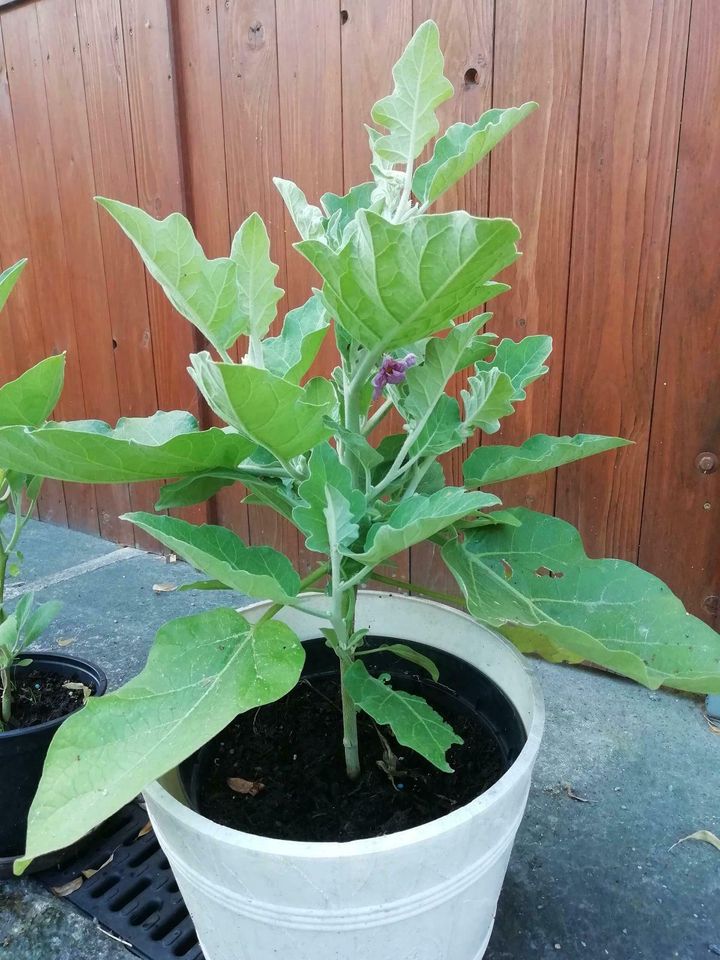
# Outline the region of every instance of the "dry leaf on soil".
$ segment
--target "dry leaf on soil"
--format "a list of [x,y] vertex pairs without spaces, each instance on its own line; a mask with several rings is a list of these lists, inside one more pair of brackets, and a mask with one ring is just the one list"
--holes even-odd
[[66,897],[80,888],[84,881],[82,876],[78,876],[72,880],[62,885],[51,887],[51,891],[58,897]]
[[251,781],[238,777],[227,778],[227,784],[234,792],[245,795],[256,797],[265,787],[263,783],[256,781]]
[[707,830],[700,830],[680,839],[674,843],[670,849],[672,850],[676,846],[689,840],[701,841],[711,845],[720,851],[720,838],[714,834]]
[[581,803],[593,803],[590,799],[580,796],[574,793],[570,784],[565,784],[564,789],[568,797],[572,799]]
[[61,647],[67,646],[75,642],[75,638],[61,638],[57,640],[57,645]]
[[155,583],[152,588],[155,593],[161,593],[174,592],[177,588],[175,584],[169,583]]
[[135,839],[139,839],[144,836],[152,832],[152,826],[149,820],[141,829],[138,833]]

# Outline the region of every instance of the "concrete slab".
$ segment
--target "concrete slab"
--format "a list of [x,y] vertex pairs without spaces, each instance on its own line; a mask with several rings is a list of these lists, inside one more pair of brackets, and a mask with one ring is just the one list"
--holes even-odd
[[[30,519],[23,531],[20,545],[24,558],[18,578],[10,578],[8,585],[11,589],[20,584],[26,584],[89,560],[112,553],[119,548],[116,544],[62,527],[44,523]],[[2,523],[3,531],[12,528],[12,518],[6,518]]]
[[[487,960],[566,959],[578,960],[704,960],[720,954],[720,853],[708,845],[691,840],[670,849],[676,841],[701,828],[720,834],[720,741],[703,718],[702,699],[648,691],[621,680],[595,672],[537,663],[546,698],[548,721],[527,811],[510,864]],[[238,595],[214,593],[153,593],[153,583],[186,583],[197,576],[186,566],[141,554],[42,589],[41,599],[63,599],[65,608],[42,646],[53,649],[61,638],[74,638],[68,649],[101,663],[114,685],[139,671],[154,633],[165,620],[216,605],[240,603]],[[61,900],[50,897],[32,879],[0,883],[0,953],[11,960],[120,960],[129,954]],[[48,550],[72,567],[92,538],[46,527],[28,545],[28,558],[39,570],[46,561],[34,554]],[[109,546],[94,540],[97,557]]]

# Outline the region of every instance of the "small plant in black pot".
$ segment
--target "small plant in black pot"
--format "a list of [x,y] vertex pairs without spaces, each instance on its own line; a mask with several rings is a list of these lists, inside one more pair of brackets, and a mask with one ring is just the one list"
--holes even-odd
[[[37,603],[31,591],[20,597],[11,610],[6,594],[8,582],[21,571],[20,539],[42,488],[43,477],[0,468],[0,782],[3,786],[3,801],[0,819],[0,876],[10,874],[13,861],[23,850],[29,808],[38,784],[50,741],[64,718],[82,706],[89,695],[105,692],[105,676],[97,667],[67,655],[35,652],[28,649],[37,642],[59,611],[59,602]],[[0,427],[19,425],[36,427],[44,423],[57,403],[63,386],[65,359],[62,354],[45,359],[12,381],[0,386]],[[27,261],[21,260],[0,274],[0,310],[4,305]],[[51,851],[34,865],[35,870],[58,859]]]

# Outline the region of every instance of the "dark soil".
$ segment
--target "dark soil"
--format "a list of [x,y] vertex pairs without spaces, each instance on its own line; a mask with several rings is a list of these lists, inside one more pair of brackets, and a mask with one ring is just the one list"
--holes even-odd
[[61,676],[55,673],[39,669],[22,670],[15,679],[12,702],[12,718],[5,728],[9,730],[27,728],[66,716],[81,707],[84,702],[84,693],[82,689],[68,689],[64,684],[80,682],[80,678],[76,676]]
[[[304,680],[282,700],[240,716],[204,749],[196,775],[196,804],[200,813],[218,823],[249,833],[280,839],[311,841],[348,841],[397,832],[436,819],[473,800],[495,783],[507,768],[502,747],[483,719],[460,701],[432,695],[433,683],[423,683],[421,693],[450,723],[465,742],[449,751],[448,760],[455,773],[444,774],[412,751],[397,745],[387,727],[379,729],[364,713],[359,715],[359,734],[363,772],[360,782],[350,782],[345,774],[338,681],[328,676]],[[387,761],[380,732],[397,758],[397,772],[392,777],[379,766]],[[241,778],[253,786],[249,793],[239,793],[228,787],[229,778]]]

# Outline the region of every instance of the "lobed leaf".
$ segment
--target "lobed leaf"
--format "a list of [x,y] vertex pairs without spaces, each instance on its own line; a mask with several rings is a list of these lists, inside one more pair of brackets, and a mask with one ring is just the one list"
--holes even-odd
[[530,438],[519,446],[501,445],[485,445],[475,449],[463,465],[463,477],[467,486],[482,486],[542,472],[597,454],[627,445],[631,442],[621,438],[581,434],[570,436],[554,437],[540,434]]
[[298,594],[300,587],[299,576],[286,556],[267,546],[246,546],[240,538],[228,528],[214,525],[197,525],[172,517],[134,511],[121,517],[148,533],[211,579],[216,580],[243,594],[270,600],[276,603],[288,603]]
[[253,625],[233,609],[219,608],[166,623],[158,632],[145,667],[139,675],[114,692],[89,700],[81,710],[67,717],[51,742],[40,785],[29,814],[26,861],[72,843],[135,797],[149,783],[192,754],[242,712],[273,701],[286,694],[297,682],[305,658],[297,636],[284,624],[275,620]]
[[50,423],[36,430],[16,426],[0,428],[0,461],[19,472],[73,482],[98,483],[121,483],[177,477],[215,468],[232,467],[251,453],[255,446],[236,433],[216,428],[200,431],[193,415],[181,411],[161,412],[147,418],[121,418],[114,429],[102,421],[81,421]]
[[298,384],[308,371],[317,355],[329,328],[329,317],[320,297],[315,293],[305,304],[288,312],[285,317],[282,330],[279,336],[265,339],[262,346],[264,364],[267,369],[276,376]]
[[418,753],[439,769],[448,773],[453,772],[446,759],[447,750],[455,744],[462,744],[462,739],[455,733],[450,725],[420,697],[403,691],[394,690],[386,679],[371,676],[362,661],[356,659],[344,673],[344,686],[356,706],[373,718],[377,723],[390,726],[397,741]]
[[431,19],[419,26],[392,71],[395,84],[393,92],[376,103],[371,112],[373,121],[387,129],[389,134],[377,138],[373,150],[381,157],[393,163],[411,164],[430,140],[438,133],[439,125],[435,112],[438,106],[453,95],[453,86],[443,74],[444,58],[440,49],[438,27]]
[[309,203],[303,191],[294,182],[274,176],[273,182],[281,195],[302,240],[317,240],[325,242],[324,220],[322,212],[319,208]]
[[256,213],[252,213],[241,225],[232,241],[231,258],[237,265],[236,277],[237,283],[237,315],[238,329],[246,333],[253,339],[260,340],[265,336],[277,313],[277,304],[285,292],[274,283],[279,267],[270,260],[270,241],[262,218]]
[[511,220],[478,218],[464,212],[416,216],[396,225],[369,210],[357,213],[358,229],[343,247],[336,251],[316,240],[302,241],[295,246],[313,265],[325,280],[322,296],[330,312],[347,335],[369,349],[391,350],[425,338],[448,326],[454,318],[476,307],[509,288],[491,278],[516,259],[519,230]]
[[[361,491],[353,488],[352,476],[348,468],[341,464],[334,448],[327,443],[320,443],[313,451],[308,461],[309,475],[299,486],[298,491],[302,502],[292,510],[292,520],[306,535],[306,545],[309,550],[320,552],[330,552],[331,547],[348,545],[357,539],[359,531],[358,523],[366,514],[366,501]],[[332,517],[328,518],[328,510],[332,511]]]
[[511,401],[515,398],[516,388],[509,376],[498,368],[482,369],[483,364],[477,364],[476,375],[468,378],[468,389],[461,390],[464,409],[464,415],[460,433],[464,437],[470,437],[473,431],[478,428],[490,434],[497,432],[500,427],[499,418],[512,414],[514,410]]
[[323,418],[334,414],[336,404],[335,394],[329,381],[317,377],[303,388],[265,370],[251,366],[214,362],[207,352],[191,355],[189,373],[214,412],[254,444],[265,448],[282,461],[308,451],[331,434]]
[[565,521],[520,508],[507,511],[522,523],[519,527],[499,525],[467,532],[463,542],[454,541],[444,545],[441,555],[463,590],[470,613],[479,620],[497,628],[524,652],[535,652],[550,660],[587,661],[605,667],[654,689],[662,685],[697,693],[720,692],[720,637],[708,625],[687,613],[678,598],[658,579],[629,562],[612,559],[592,560],[586,555],[578,532]]
[[526,393],[524,388],[549,371],[544,362],[552,351],[552,339],[549,335],[527,336],[521,342],[504,339],[498,344],[492,359],[477,363],[476,368],[478,375],[496,370],[506,375],[511,381],[513,388],[512,401],[525,400]]
[[65,354],[47,357],[15,379],[0,386],[0,427],[17,426],[39,427],[50,415],[58,401],[63,388],[65,367]]
[[417,169],[413,178],[413,193],[422,202],[431,203],[463,177],[507,135],[512,129],[537,108],[538,103],[528,102],[521,106],[504,109],[492,109],[483,114],[474,124],[455,123],[435,142],[432,158]]
[[149,272],[162,287],[167,297],[178,312],[188,320],[220,351],[227,350],[241,334],[247,332],[245,320],[238,312],[237,267],[231,258],[208,259],[194,234],[191,224],[183,215],[174,212],[163,220],[157,220],[139,208],[114,200],[98,197],[97,201],[116,221],[138,250]]

